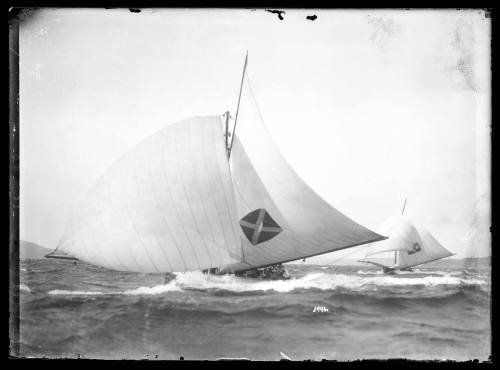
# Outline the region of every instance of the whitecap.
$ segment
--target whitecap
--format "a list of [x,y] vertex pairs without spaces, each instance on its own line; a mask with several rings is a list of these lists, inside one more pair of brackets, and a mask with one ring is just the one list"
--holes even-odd
[[175,285],[176,284],[169,284],[150,287],[139,287],[135,289],[120,291],[103,292],[101,291],[82,291],[60,290],[52,290],[47,293],[53,295],[153,295],[160,294],[173,291],[181,291],[181,288]]
[[160,294],[168,292],[177,291],[182,291],[182,289],[178,286],[174,284],[169,284],[150,287],[140,287],[136,289],[128,290],[123,292],[123,294],[128,295],[153,295]]
[[57,290],[52,290],[48,292],[48,294],[53,295],[98,295],[111,294],[109,293],[94,291],[77,291],[61,290],[55,289]]
[[176,273],[176,278],[166,284],[149,287],[143,287],[117,292],[81,291],[53,290],[48,294],[58,295],[155,295],[188,290],[206,290],[215,289],[235,292],[272,291],[283,293],[291,292],[297,289],[308,289],[331,290],[341,288],[353,290],[373,289],[374,286],[382,287],[399,286],[425,286],[432,287],[446,285],[456,286],[461,285],[483,285],[488,283],[484,280],[478,279],[468,279],[447,275],[443,276],[403,277],[375,273],[370,276],[361,276],[341,274],[331,274],[320,272],[310,273],[302,277],[285,280],[257,280],[229,275],[206,275],[200,272]]
[[20,291],[31,292],[31,289],[26,285],[21,283],[19,286]]
[[357,274],[362,275],[382,275],[383,273],[383,271],[381,270],[371,271],[367,271],[359,270],[358,269]]
[[[434,275],[451,276],[462,275],[462,272],[452,271],[448,272],[444,271],[440,271],[424,270],[416,269],[412,271],[402,271],[400,270],[396,271],[396,275]],[[369,271],[358,270],[356,274],[363,275],[382,275],[384,274],[383,270]]]
[[475,279],[462,279],[457,277],[449,276],[401,277],[388,275],[376,276],[357,276],[341,274],[331,274],[319,272],[308,274],[300,278],[285,280],[261,281],[235,277],[234,275],[210,276],[204,275],[200,272],[187,272],[177,274],[176,279],[171,282],[184,289],[198,289],[202,290],[213,289],[218,289],[237,292],[262,291],[288,292],[298,289],[309,289],[332,290],[338,288],[343,288],[355,290],[377,286],[415,286],[422,285],[432,287],[442,285],[462,285],[460,284],[472,285],[485,284],[485,280]]

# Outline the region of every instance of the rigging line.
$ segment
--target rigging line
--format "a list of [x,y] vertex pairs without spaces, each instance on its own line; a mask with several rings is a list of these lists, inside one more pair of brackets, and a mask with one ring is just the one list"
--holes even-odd
[[358,246],[364,248],[358,248],[354,247],[355,250],[350,253],[347,254],[339,258],[333,259],[326,263],[326,265],[328,265],[334,262],[337,262],[345,258],[361,251],[365,248],[366,248],[366,245],[365,244]]
[[235,134],[235,131],[238,118],[239,109],[242,92],[242,91],[247,64],[248,58],[248,51],[247,51],[244,64],[239,94],[235,118],[235,122],[233,128],[233,129],[230,146],[228,152],[228,159],[230,157],[234,138]]
[[407,200],[407,198],[405,198],[404,204],[402,210],[401,215],[403,215],[405,208]]

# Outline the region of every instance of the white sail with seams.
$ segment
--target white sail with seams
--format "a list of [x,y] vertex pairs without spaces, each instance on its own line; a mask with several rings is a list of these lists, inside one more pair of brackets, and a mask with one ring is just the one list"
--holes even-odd
[[76,221],[70,225],[67,235],[57,248],[89,263],[117,270],[157,273],[203,269],[217,267],[241,260],[241,248],[239,242],[240,229],[237,223],[235,203],[223,135],[221,118],[217,116],[190,118],[166,127],[139,144],[111,166],[99,180],[78,208]]
[[[365,259],[360,262],[370,263],[396,270],[409,268],[454,255],[445,248],[424,228],[420,226],[416,226],[405,217],[399,215],[390,218],[383,222],[378,230],[379,232],[389,236],[389,238],[372,246],[366,252]],[[394,263],[386,265],[382,265],[380,261],[381,255],[386,256],[390,254],[389,258],[394,259]]]
[[[238,108],[230,147],[228,126],[229,112],[227,112],[224,133],[220,116],[193,117],[166,127],[143,141],[117,161],[107,170],[76,209],[76,216],[52,257],[65,253],[84,261],[111,269],[150,273],[161,273],[194,270],[218,270],[223,273],[242,271],[304,258],[385,239],[386,238],[358,224],[331,206],[313,191],[295,172],[280,153],[263,123],[248,80],[245,61]],[[237,137],[233,134],[238,122]]]

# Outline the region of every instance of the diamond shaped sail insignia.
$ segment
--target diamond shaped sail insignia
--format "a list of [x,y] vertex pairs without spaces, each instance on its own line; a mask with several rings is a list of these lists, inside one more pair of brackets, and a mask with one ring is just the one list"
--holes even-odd
[[274,220],[265,209],[256,209],[242,218],[239,222],[243,232],[252,245],[256,245],[269,240],[273,238],[283,231],[281,227]]
[[410,255],[418,252],[421,251],[421,247],[420,247],[419,243],[415,242],[417,243],[414,243],[412,249],[408,251],[408,255]]

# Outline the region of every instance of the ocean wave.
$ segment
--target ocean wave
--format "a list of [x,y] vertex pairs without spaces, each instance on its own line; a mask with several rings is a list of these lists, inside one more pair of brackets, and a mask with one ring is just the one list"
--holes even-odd
[[179,286],[170,284],[164,284],[166,285],[161,285],[150,287],[139,287],[139,288],[125,291],[121,294],[130,295],[153,295],[176,291],[182,291],[182,290]]
[[371,271],[367,271],[359,270],[358,269],[357,274],[362,275],[380,275],[384,274],[382,270]]
[[284,293],[299,289],[308,289],[331,290],[338,288],[354,289],[357,290],[369,287],[378,286],[416,286],[421,285],[429,287],[443,285],[479,285],[486,284],[486,281],[479,279],[464,279],[447,275],[445,276],[404,277],[400,277],[387,275],[379,276],[357,276],[341,274],[331,274],[319,272],[308,274],[300,278],[286,280],[264,281],[257,281],[235,277],[231,275],[215,276],[208,276],[198,272],[177,273],[176,279],[169,283],[174,284],[184,289],[198,289],[202,290],[213,289],[227,290],[235,292],[258,291],[274,291]]
[[[398,271],[397,270],[396,275],[432,275],[453,276],[462,275],[463,273],[459,271],[442,271],[424,270],[416,269],[412,271]],[[384,275],[384,272],[381,270],[372,271],[368,271],[358,270],[357,273],[359,275]]]
[[174,285],[167,284],[165,285],[161,285],[150,287],[139,287],[139,288],[121,291],[113,291],[109,292],[97,291],[80,291],[62,290],[58,289],[49,291],[48,294],[53,295],[151,295],[162,294],[167,292],[176,291],[181,291],[182,289]]
[[395,275],[389,275],[361,276],[341,274],[331,274],[320,272],[310,273],[302,277],[285,280],[256,280],[228,275],[217,276],[204,274],[200,272],[176,273],[176,278],[165,284],[148,287],[141,287],[134,289],[113,292],[53,290],[48,293],[52,295],[111,295],[115,294],[130,295],[153,295],[190,290],[208,291],[213,290],[239,293],[252,292],[270,292],[287,293],[296,290],[304,290],[311,289],[326,290],[345,289],[358,291],[369,290],[378,287],[393,287],[416,286],[434,287],[441,286],[459,286],[486,285],[487,281],[475,278],[471,279],[465,279],[449,275],[416,277],[399,277]]
[[63,290],[55,289],[57,290],[52,290],[47,293],[50,295],[99,295],[112,294],[114,293],[110,293],[95,291],[75,291]]

